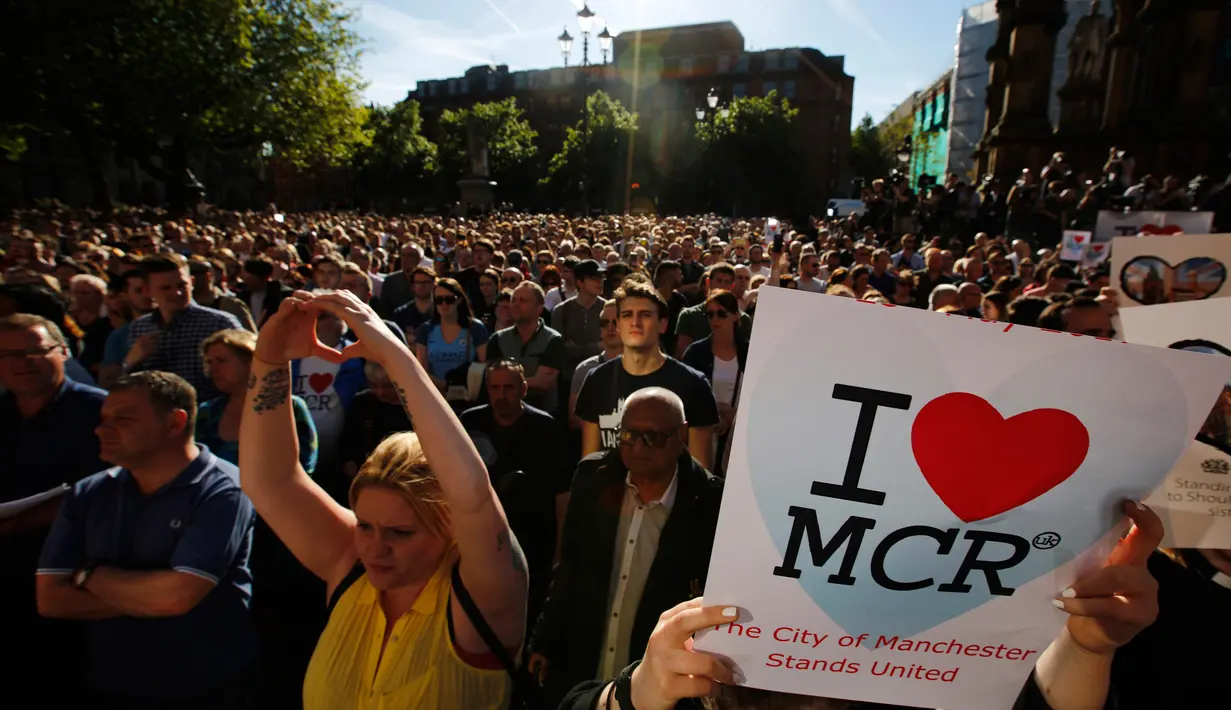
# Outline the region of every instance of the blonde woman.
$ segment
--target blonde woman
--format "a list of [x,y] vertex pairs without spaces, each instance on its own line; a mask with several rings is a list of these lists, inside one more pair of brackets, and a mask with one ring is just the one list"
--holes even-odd
[[[305,710],[503,708],[512,686],[507,671],[524,638],[528,579],[525,563],[478,452],[421,364],[369,306],[347,291],[315,295],[297,291],[262,328],[253,361],[246,416],[241,421],[241,485],[269,525],[306,567],[326,582],[331,614],[317,645],[304,682]],[[290,408],[290,360],[314,355],[334,359],[365,358],[385,368],[417,431],[394,435],[383,441],[360,468],[349,493],[350,510],[339,505],[304,473],[295,456],[297,445]],[[314,335],[316,316],[324,311],[344,320],[359,340],[340,353],[322,346]]]

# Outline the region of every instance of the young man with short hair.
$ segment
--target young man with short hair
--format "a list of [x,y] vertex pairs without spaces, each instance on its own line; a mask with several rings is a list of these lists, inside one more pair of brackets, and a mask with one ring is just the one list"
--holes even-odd
[[576,414],[582,421],[582,456],[618,447],[619,424],[625,401],[634,392],[649,387],[659,387],[672,391],[683,401],[688,428],[688,450],[708,470],[711,465],[712,428],[719,421],[717,405],[713,392],[704,375],[663,353],[660,347],[660,337],[667,329],[668,306],[656,289],[644,284],[633,282],[624,285],[615,292],[619,333],[623,346],[623,354],[600,365],[591,372],[583,384],[577,398]]

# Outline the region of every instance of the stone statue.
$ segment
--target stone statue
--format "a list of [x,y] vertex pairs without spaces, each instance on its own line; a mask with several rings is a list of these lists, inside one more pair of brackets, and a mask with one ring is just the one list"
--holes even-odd
[[487,138],[478,123],[472,120],[468,123],[467,134],[467,151],[470,168],[470,177],[486,178],[490,175],[489,171]]
[[1078,20],[1069,47],[1069,64],[1068,68],[1069,78],[1097,82],[1102,81],[1106,47],[1110,32],[1110,22],[1101,15],[1101,0],[1092,0],[1090,13]]

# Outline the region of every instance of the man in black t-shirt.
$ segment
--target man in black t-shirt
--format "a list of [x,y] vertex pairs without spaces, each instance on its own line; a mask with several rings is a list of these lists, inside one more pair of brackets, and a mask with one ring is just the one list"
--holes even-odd
[[618,448],[618,431],[625,400],[636,391],[650,387],[661,387],[674,393],[683,401],[688,429],[688,450],[708,470],[711,465],[712,428],[719,420],[715,396],[705,376],[662,352],[659,338],[668,328],[668,306],[656,289],[640,283],[627,282],[615,294],[619,330],[623,347],[623,354],[604,363],[590,373],[582,385],[576,404],[576,414],[582,421],[582,456],[602,450]]

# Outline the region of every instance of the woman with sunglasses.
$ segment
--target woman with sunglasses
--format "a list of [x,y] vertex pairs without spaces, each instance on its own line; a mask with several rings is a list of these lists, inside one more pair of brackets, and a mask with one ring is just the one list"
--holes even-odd
[[433,382],[442,393],[447,392],[447,377],[450,372],[475,362],[485,362],[489,333],[485,326],[472,316],[469,302],[460,284],[452,278],[443,278],[436,281],[433,300],[435,310],[431,321],[419,327],[414,336],[416,355]]
[[714,428],[716,452],[713,469],[717,476],[725,473],[725,455],[738,401],[738,392],[747,360],[749,341],[738,336],[737,329],[740,313],[738,299],[729,291],[717,290],[710,293],[706,300],[705,312],[711,331],[710,335],[691,344],[684,352],[683,362],[705,375],[712,387],[719,411],[719,422]]

